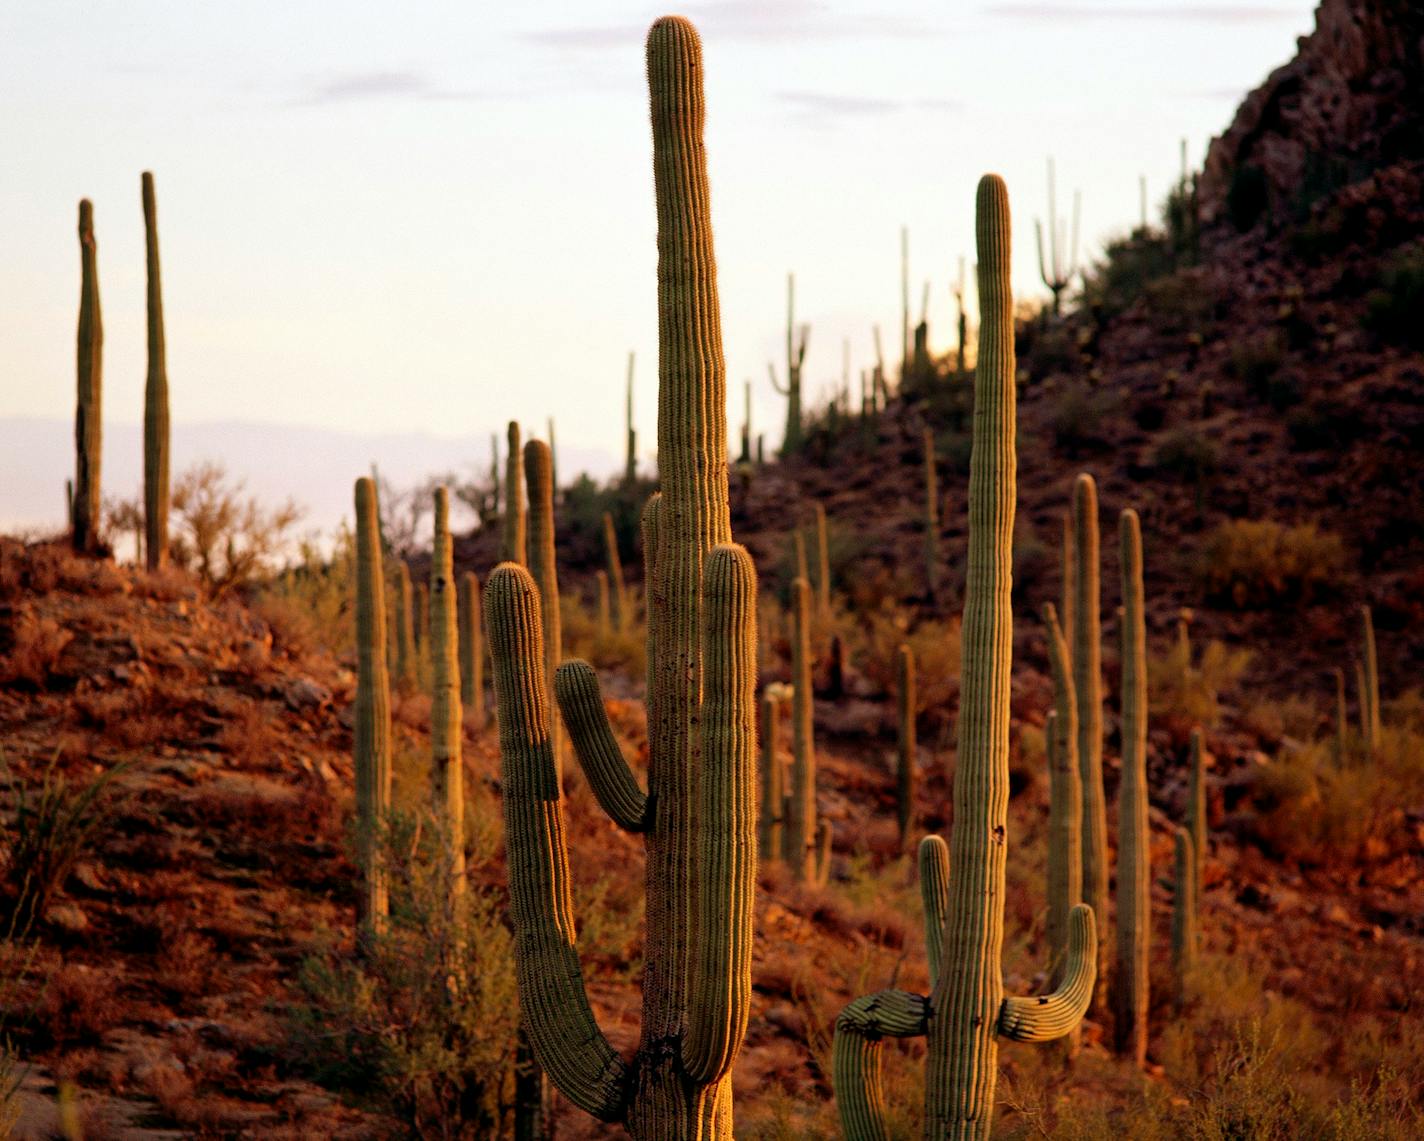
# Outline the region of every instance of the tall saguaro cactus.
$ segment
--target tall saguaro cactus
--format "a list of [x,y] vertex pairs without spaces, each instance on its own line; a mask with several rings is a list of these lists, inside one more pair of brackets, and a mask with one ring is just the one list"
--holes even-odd
[[1015,401],[1008,198],[1003,182],[991,174],[980,181],[976,208],[982,326],[975,384],[975,410],[969,496],[968,574],[962,631],[962,677],[948,891],[944,897],[943,922],[926,919],[931,931],[942,930],[941,962],[930,997],[889,990],[853,1001],[837,1019],[833,1063],[842,1127],[850,1141],[888,1137],[876,1094],[878,1053],[865,1043],[884,1036],[929,1036],[924,1137],[982,1140],[990,1135],[997,1067],[997,1037],[1036,1042],[1060,1037],[1077,1025],[1090,999],[1097,960],[1092,910],[1080,905],[1072,910],[1069,964],[1062,984],[1050,995],[1032,998],[1004,996],[1001,963],[1007,832],[1010,676],[1012,644],[1011,587],[1012,540],[1016,498]]
[[484,695],[483,663],[484,651],[482,635],[480,582],[474,572],[466,572],[460,579],[459,600],[459,640],[461,700],[464,719],[474,730],[484,729],[486,722],[486,711]]
[[169,442],[170,430],[165,338],[154,183],[152,173],[144,172],[141,177],[141,192],[146,234],[148,362],[145,390],[144,436],[144,514],[146,567],[155,571],[166,562],[168,555],[168,523],[170,488]]
[[758,821],[758,843],[761,863],[781,859],[786,809],[786,797],[784,789],[784,767],[779,757],[778,742],[778,701],[773,695],[764,692],[761,701],[761,808]]
[[608,577],[617,629],[621,632],[626,632],[631,626],[631,616],[617,539],[611,513],[604,512],[602,521],[608,567]]
[[1187,980],[1196,963],[1199,941],[1198,920],[1199,898],[1199,882],[1197,878],[1197,856],[1191,833],[1187,828],[1178,828],[1175,834],[1175,878],[1171,936],[1172,959],[1177,988],[1177,1000],[1179,1004],[1185,997]]
[[629,351],[626,387],[626,402],[625,415],[626,447],[624,481],[625,486],[631,487],[636,480],[637,469],[636,454],[636,434],[633,412],[635,352]]
[[1362,732],[1367,753],[1372,760],[1378,746],[1381,726],[1378,665],[1374,630],[1371,609],[1367,605],[1361,607],[1363,684],[1360,697]]
[[802,325],[799,330],[799,338],[794,316],[794,274],[789,273],[787,280],[786,362],[787,382],[784,388],[778,383],[774,364],[767,364],[773,389],[787,398],[787,417],[782,449],[782,456],[794,455],[802,446],[802,370],[809,340],[809,325]]
[[1081,197],[1079,191],[1074,193],[1071,236],[1067,221],[1058,219],[1056,210],[1055,163],[1048,159],[1049,256],[1046,262],[1042,222],[1036,222],[1036,234],[1041,278],[1052,294],[1053,315],[1059,315],[1061,307],[1061,296],[1071,283],[1077,271],[1078,238],[1081,209]]
[[390,754],[390,703],[386,653],[385,589],[374,480],[361,477],[355,485],[356,541],[356,636],[358,669],[353,726],[356,803],[361,867],[364,879],[359,912],[359,928],[367,939],[380,930],[388,911],[388,887],[380,852],[380,828],[390,805],[391,783]]
[[523,481],[520,476],[521,453],[521,433],[518,421],[510,421],[508,426],[505,489],[505,508],[502,521],[500,560],[522,564],[526,563],[526,520]]
[[812,619],[811,589],[805,577],[799,576],[791,584],[791,606],[793,623],[792,646],[792,673],[793,687],[792,710],[793,747],[792,783],[785,838],[788,862],[795,878],[822,885],[828,878],[830,835],[828,823],[817,821],[816,790],[816,763],[813,720],[811,629]]
[[1104,1001],[1106,989],[1102,957],[1108,933],[1108,880],[1106,812],[1102,768],[1102,709],[1099,538],[1097,493],[1093,477],[1083,472],[1075,481],[1072,504],[1074,569],[1074,597],[1070,651],[1078,715],[1078,756],[1083,794],[1082,877],[1083,900],[1094,912],[1099,940],[1098,1002]]
[[[543,631],[545,686],[552,691],[555,671],[562,660],[562,627],[555,550],[553,459],[551,446],[535,438],[524,445],[524,459],[528,498],[528,566],[540,593]],[[551,707],[549,731],[556,768],[562,780],[564,755],[562,727],[556,712]]]
[[85,198],[79,203],[78,230],[81,253],[81,290],[77,334],[77,398],[75,424],[76,470],[72,500],[72,543],[76,553],[93,554],[100,550],[102,414],[102,364],[103,330],[97,270],[97,244],[95,239],[92,202]]
[[1146,645],[1140,524],[1135,510],[1127,509],[1120,514],[1120,536],[1122,587],[1122,686],[1121,715],[1122,769],[1118,802],[1117,932],[1117,974],[1114,982],[1116,1043],[1119,1052],[1131,1056],[1139,1066],[1145,1064],[1148,1040],[1149,972],[1151,921],[1151,880],[1146,767],[1147,709]]
[[434,531],[429,588],[430,607],[429,648],[432,681],[431,734],[436,816],[440,823],[445,867],[447,904],[452,917],[465,888],[463,771],[461,754],[462,710],[460,694],[461,676],[458,658],[457,591],[453,570],[453,551],[449,526],[448,491],[443,485],[434,492]]
[[644,514],[649,601],[649,788],[645,795],[616,747],[592,670],[576,660],[559,667],[555,691],[594,795],[621,827],[645,835],[647,892],[643,1017],[638,1055],[627,1063],[615,1053],[592,1017],[577,960],[562,815],[550,742],[538,592],[525,570],[506,563],[492,572],[485,591],[487,626],[494,658],[517,977],[524,1019],[535,1054],[564,1096],[599,1119],[624,1124],[632,1137],[710,1140],[732,1137],[730,1069],[741,1046],[749,1010],[755,874],[755,572],[747,552],[731,543],[726,468],[725,381],[702,135],[704,112],[699,38],[689,21],[672,16],[655,22],[647,39],[659,253],[659,466],[663,488]]
[[1191,732],[1190,745],[1190,763],[1187,814],[1187,828],[1192,838],[1196,891],[1200,892],[1204,879],[1204,863],[1208,845],[1208,821],[1206,797],[1206,751],[1203,731],[1198,727]]
[[1055,961],[1049,977],[1055,982],[1060,981],[1067,962],[1071,910],[1082,901],[1081,833],[1082,829],[1081,777],[1077,757],[1077,703],[1066,639],[1052,604],[1045,604],[1044,611],[1054,689],[1054,706],[1045,729],[1050,785],[1047,935]]
[[896,652],[897,696],[897,822],[901,847],[905,846],[914,821],[914,805],[916,782],[916,715],[917,707],[915,661],[910,645],[901,643]]

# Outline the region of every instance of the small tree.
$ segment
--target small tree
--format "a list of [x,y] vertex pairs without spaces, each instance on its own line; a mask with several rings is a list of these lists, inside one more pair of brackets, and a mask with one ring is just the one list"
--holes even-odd
[[174,483],[171,504],[176,523],[170,554],[175,563],[194,572],[214,598],[247,583],[266,570],[289,542],[289,531],[303,513],[291,499],[275,509],[266,509],[254,498],[245,497],[243,480],[232,481],[222,465],[208,460],[184,471]]

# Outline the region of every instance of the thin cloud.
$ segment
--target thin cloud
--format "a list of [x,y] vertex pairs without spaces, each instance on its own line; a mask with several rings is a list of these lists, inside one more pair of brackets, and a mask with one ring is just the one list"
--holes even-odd
[[292,105],[305,107],[322,106],[361,101],[387,100],[464,101],[488,97],[487,93],[450,89],[439,86],[426,76],[414,71],[381,71],[377,70],[343,76],[315,84],[292,100]]
[[773,98],[794,109],[799,119],[817,126],[825,126],[849,119],[860,119],[897,114],[908,110],[959,111],[963,105],[952,99],[932,97],[905,99],[837,94],[800,90],[778,91]]
[[1238,4],[1188,4],[1115,6],[1102,4],[1070,5],[1025,2],[990,4],[982,7],[988,15],[1020,19],[1059,22],[1087,20],[1143,20],[1228,24],[1254,23],[1298,18],[1299,10],[1277,6]]

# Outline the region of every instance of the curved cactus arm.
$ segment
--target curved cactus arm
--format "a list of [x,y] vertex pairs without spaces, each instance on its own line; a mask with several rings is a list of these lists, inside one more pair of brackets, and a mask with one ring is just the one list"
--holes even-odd
[[554,674],[555,695],[577,758],[601,807],[620,828],[633,833],[646,831],[650,820],[649,801],[624,758],[610,726],[596,675],[591,665],[582,659],[572,659],[561,664]]
[[940,836],[933,835],[923,838],[918,850],[918,861],[921,897],[924,915],[925,937],[931,988],[938,982],[943,956],[944,926],[949,897],[949,878],[950,870],[948,846]]
[[1064,1036],[1077,1026],[1088,1008],[1096,979],[1097,961],[1097,939],[1093,911],[1087,905],[1077,904],[1070,914],[1068,955],[1062,983],[1049,995],[1029,997],[1005,996],[998,1017],[997,1030],[1002,1037],[1019,1042],[1044,1042]]
[[694,1081],[713,1083],[729,1072],[746,1032],[752,988],[751,963],[755,929],[754,902],[758,849],[756,831],[756,572],[750,555],[738,544],[721,544],[710,551],[703,568],[701,755],[698,798],[699,818],[698,928],[701,934],[694,956],[684,1063]]
[[886,1037],[917,1037],[926,1035],[930,1010],[928,998],[900,990],[887,990],[856,999],[843,1009],[836,1022],[833,1043],[832,1080],[842,1132],[848,1141],[888,1141],[881,1081],[882,1039]]
[[791,388],[789,384],[785,388],[778,383],[774,364],[768,361],[768,369],[770,380],[774,390],[780,395],[789,397],[791,394]]
[[569,1101],[603,1121],[621,1121],[632,1092],[629,1070],[599,1029],[589,1004],[578,960],[560,793],[549,736],[548,695],[544,681],[542,621],[537,587],[528,571],[516,563],[501,563],[489,577],[484,594],[485,616],[493,663],[500,742],[511,915],[514,929],[517,984],[524,1025],[538,1062]]

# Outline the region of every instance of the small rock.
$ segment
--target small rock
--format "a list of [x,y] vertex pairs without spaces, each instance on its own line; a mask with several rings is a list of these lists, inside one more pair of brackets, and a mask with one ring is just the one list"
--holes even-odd
[[283,695],[288,706],[295,712],[319,708],[329,703],[332,696],[330,690],[309,678],[299,677],[289,682],[284,688]]
[[45,921],[50,925],[60,930],[76,934],[87,930],[89,922],[84,912],[77,905],[65,903],[52,906],[45,912]]

